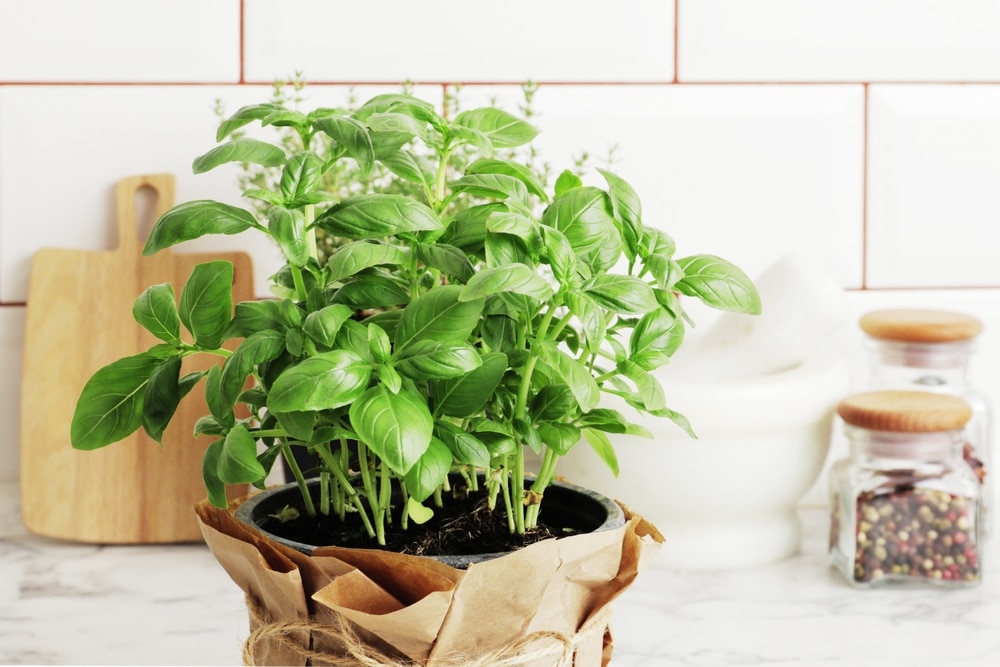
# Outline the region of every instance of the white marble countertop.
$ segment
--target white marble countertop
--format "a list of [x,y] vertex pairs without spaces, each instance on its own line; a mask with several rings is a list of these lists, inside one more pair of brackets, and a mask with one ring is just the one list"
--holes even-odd
[[[838,665],[863,666],[1000,665],[1000,568],[988,563],[982,586],[961,590],[859,590],[848,587],[827,564],[823,543],[828,520],[825,510],[805,509],[800,512],[806,530],[801,554],[785,561],[749,569],[714,572],[674,572],[654,563],[614,605],[615,667],[690,665]],[[242,595],[203,545],[104,547],[63,543],[27,534],[19,518],[17,484],[0,482],[0,622],[0,664],[147,665],[240,665],[242,643],[248,632]]]

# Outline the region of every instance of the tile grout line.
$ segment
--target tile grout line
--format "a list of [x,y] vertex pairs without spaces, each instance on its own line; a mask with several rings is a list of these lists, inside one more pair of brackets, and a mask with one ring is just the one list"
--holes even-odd
[[246,52],[245,43],[245,17],[246,13],[245,4],[245,0],[240,0],[239,11],[239,67],[238,84],[246,84],[245,73],[245,56]]
[[673,67],[674,71],[673,84],[679,84],[679,36],[680,32],[679,27],[680,3],[681,0],[674,0],[674,22]]
[[869,128],[869,84],[865,83],[863,87],[862,166],[862,212],[861,289],[865,291],[868,287],[868,248],[869,244],[868,233],[868,188],[869,146],[868,138]]

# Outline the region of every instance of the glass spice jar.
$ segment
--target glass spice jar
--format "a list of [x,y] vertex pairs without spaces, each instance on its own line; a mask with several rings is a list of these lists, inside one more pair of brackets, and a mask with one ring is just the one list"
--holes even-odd
[[909,389],[959,396],[969,404],[973,414],[965,428],[967,439],[962,455],[983,484],[982,503],[982,534],[987,538],[993,531],[991,505],[994,498],[995,482],[992,473],[993,456],[992,413],[985,395],[969,384],[968,377],[969,363],[982,327],[980,319],[963,313],[930,309],[886,309],[866,313],[858,323],[865,334],[865,345],[868,351],[868,373],[863,385],[865,389]]
[[929,584],[945,586],[969,586],[981,582],[980,521],[981,483],[962,455],[963,429],[973,412],[962,398],[925,392],[889,390],[858,394],[844,398],[836,408],[851,446],[851,456],[834,463],[830,475],[831,508],[832,514],[829,551],[831,561],[853,586],[866,587],[888,584]]

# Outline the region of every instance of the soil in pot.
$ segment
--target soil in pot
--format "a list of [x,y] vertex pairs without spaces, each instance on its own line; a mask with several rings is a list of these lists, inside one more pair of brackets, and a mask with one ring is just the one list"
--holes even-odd
[[[493,554],[513,551],[545,539],[562,537],[593,531],[603,527],[611,513],[604,502],[585,490],[570,486],[552,486],[546,491],[538,527],[525,535],[511,535],[501,501],[493,511],[488,506],[486,489],[470,490],[463,479],[452,480],[451,490],[444,494],[443,507],[433,506],[434,516],[421,526],[411,520],[405,531],[398,524],[398,507],[393,508],[394,523],[386,527],[386,544],[383,549],[400,553],[433,557]],[[357,512],[348,512],[344,523],[336,516],[309,516],[302,507],[298,487],[292,485],[254,503],[248,518],[264,531],[289,542],[318,547],[332,545],[355,548],[377,548],[367,534]]]

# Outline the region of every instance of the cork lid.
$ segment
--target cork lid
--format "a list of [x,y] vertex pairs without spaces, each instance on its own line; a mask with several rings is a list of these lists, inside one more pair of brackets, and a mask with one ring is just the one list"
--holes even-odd
[[876,391],[852,395],[842,400],[837,407],[837,412],[847,424],[871,430],[913,433],[927,433],[962,429],[972,416],[971,408],[967,402],[955,396],[916,391]]
[[983,328],[980,320],[973,316],[957,312],[927,309],[884,309],[870,312],[862,316],[859,322],[860,328],[870,336],[884,340],[919,343],[937,343],[961,341],[974,338],[980,334]]

